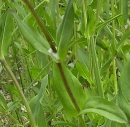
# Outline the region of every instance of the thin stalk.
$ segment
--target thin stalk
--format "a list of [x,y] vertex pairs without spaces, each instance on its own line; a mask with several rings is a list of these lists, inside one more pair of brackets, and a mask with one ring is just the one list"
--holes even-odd
[[16,87],[23,102],[26,108],[28,116],[29,116],[30,121],[32,125],[32,127],[36,127],[36,125],[32,112],[28,103],[25,96],[24,97],[24,93],[23,93],[21,88],[19,84],[12,71],[6,61],[6,60],[3,59],[1,60],[0,61],[7,71],[12,79]]
[[68,93],[70,98],[71,98],[71,100],[75,107],[78,112],[80,112],[80,109],[77,102],[76,101],[72,92],[70,88],[64,73],[61,63],[57,63],[58,68],[62,77],[62,79],[64,83],[66,89]]
[[28,0],[23,0],[23,2],[27,5],[31,12],[38,24],[45,36],[53,52],[56,53],[57,51],[51,37],[50,38],[49,34],[44,25],[39,17],[31,4]]
[[[30,10],[32,14],[37,22],[43,33],[48,41],[49,44],[52,49],[52,50],[55,54],[57,51],[51,38],[44,25],[41,21],[37,14],[33,8],[31,4],[28,0],[23,0],[24,4],[25,2],[26,4]],[[80,111],[80,109],[77,102],[76,103],[76,99],[75,99],[73,94],[70,88],[64,73],[61,63],[57,63],[58,68],[60,72],[62,79],[64,83],[64,85],[71,100],[75,107],[78,112]]]
[[[115,22],[113,19],[112,24],[112,31],[113,35],[112,42],[112,51],[113,55],[115,55],[116,47],[115,34]],[[118,90],[117,87],[117,81],[116,68],[116,63],[114,58],[113,63],[113,69],[114,83],[115,93],[116,95]],[[113,17],[115,13],[114,10],[114,6],[115,0],[111,0],[111,5],[112,15]]]
[[104,97],[103,89],[103,85],[102,85],[100,73],[99,68],[97,57],[95,46],[95,42],[94,37],[91,37],[91,41],[90,39],[91,43],[90,45],[92,54],[92,60],[94,67],[94,73],[96,81],[97,87],[97,91],[99,96]]
[[85,1],[86,0],[82,0],[83,12],[84,20],[85,30],[87,26],[87,18],[86,11],[87,13],[86,9],[87,11],[85,4],[86,6]]

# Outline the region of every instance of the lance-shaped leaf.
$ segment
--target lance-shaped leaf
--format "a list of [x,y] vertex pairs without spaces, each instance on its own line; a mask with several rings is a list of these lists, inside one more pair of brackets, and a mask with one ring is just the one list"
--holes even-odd
[[74,13],[73,4],[73,0],[70,0],[68,3],[65,13],[64,17],[58,29],[57,30],[56,37],[56,41],[58,49],[58,53],[62,61],[66,56],[68,47],[70,43],[69,44],[69,39],[72,33],[74,24]]
[[43,99],[46,89],[46,88],[48,81],[48,75],[46,76],[42,79],[41,87],[39,91],[38,95],[35,96],[31,99],[30,104],[31,109],[33,113],[35,119],[37,123],[38,127],[44,127],[42,126],[47,127],[46,120],[45,119],[44,112],[41,102]]
[[1,59],[6,55],[7,55],[9,50],[8,49],[12,41],[11,39],[11,35],[13,28],[13,18],[11,14],[7,11],[1,18],[0,27],[1,30],[0,35],[0,59]]
[[[65,87],[65,85],[62,79],[61,74],[57,65],[58,64],[54,64],[53,67],[53,75],[54,87],[60,99],[65,110],[68,115],[72,116],[76,116],[78,113],[75,107],[74,106],[73,102],[72,102],[68,93]],[[69,86],[72,93],[80,109],[82,109],[83,106],[86,100],[86,95],[79,81],[78,80],[65,65],[62,65],[63,70],[64,74]]]
[[121,123],[128,123],[128,121],[125,115],[122,110],[113,103],[107,100],[100,97],[99,97],[95,96],[97,97],[92,97],[88,99],[85,105],[84,110],[80,112],[80,115],[83,114],[90,112],[96,113],[109,119],[110,120],[115,121]]
[[16,20],[18,24],[18,26],[22,34],[31,45],[36,49],[41,52],[49,55],[48,48],[49,50],[49,45],[47,41],[47,39],[46,41],[42,35],[40,35],[40,34],[37,30],[28,25],[27,23],[22,21],[12,10],[11,12],[12,14]]

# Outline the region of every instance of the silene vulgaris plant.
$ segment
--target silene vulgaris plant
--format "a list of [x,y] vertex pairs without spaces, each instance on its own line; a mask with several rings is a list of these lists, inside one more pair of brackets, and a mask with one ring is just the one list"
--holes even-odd
[[0,0],[1,5],[0,10],[0,74],[0,120],[1,118],[0,126],[13,127],[130,127],[130,80],[129,76],[130,72],[130,43],[129,45],[130,25],[129,17],[130,15],[130,0]]

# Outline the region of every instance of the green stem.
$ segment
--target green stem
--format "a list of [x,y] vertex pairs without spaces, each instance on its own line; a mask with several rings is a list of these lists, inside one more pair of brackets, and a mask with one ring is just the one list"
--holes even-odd
[[[30,10],[32,14],[37,22],[43,33],[48,41],[49,44],[52,49],[52,51],[56,53],[57,51],[51,38],[44,25],[41,21],[37,14],[28,0],[23,0],[26,4]],[[71,100],[75,107],[78,112],[80,111],[80,109],[77,103],[71,90],[69,86],[63,70],[61,63],[57,63],[58,68],[62,77],[65,87],[71,99]]]
[[0,61],[7,71],[12,79],[16,87],[23,102],[26,108],[28,116],[29,116],[31,124],[32,124],[32,127],[36,127],[36,125],[32,112],[28,103],[24,95],[24,93],[23,93],[19,84],[13,73],[7,63],[6,60],[3,59],[1,60]]
[[[112,24],[112,31],[113,35],[112,42],[112,53],[114,54],[111,54],[115,56],[116,51],[116,47],[115,34],[116,34],[115,31],[115,22],[113,19]],[[116,68],[116,63],[114,58],[113,63],[113,69],[114,83],[115,93],[116,95],[118,90],[117,87],[117,81]],[[111,0],[111,5],[112,15],[113,17],[115,13],[114,10],[114,6],[115,0]]]
[[90,39],[91,43],[90,45],[92,54],[92,60],[94,68],[94,73],[96,81],[97,87],[97,91],[99,96],[104,97],[103,89],[103,85],[102,85],[100,73],[99,68],[97,57],[95,46],[95,42],[94,37],[91,37],[91,41]]
[[83,12],[84,20],[85,30],[87,26],[87,18],[86,11],[87,13],[86,9],[86,6],[84,5],[86,5],[84,0],[82,0]]

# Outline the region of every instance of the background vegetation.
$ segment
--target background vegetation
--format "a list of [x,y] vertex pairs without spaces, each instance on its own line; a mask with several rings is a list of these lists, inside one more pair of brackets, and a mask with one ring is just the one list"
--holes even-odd
[[128,0],[29,0],[0,0],[0,81],[0,126],[5,127],[66,127],[129,127],[130,121],[130,80],[129,76],[130,70],[130,37],[130,1]]

